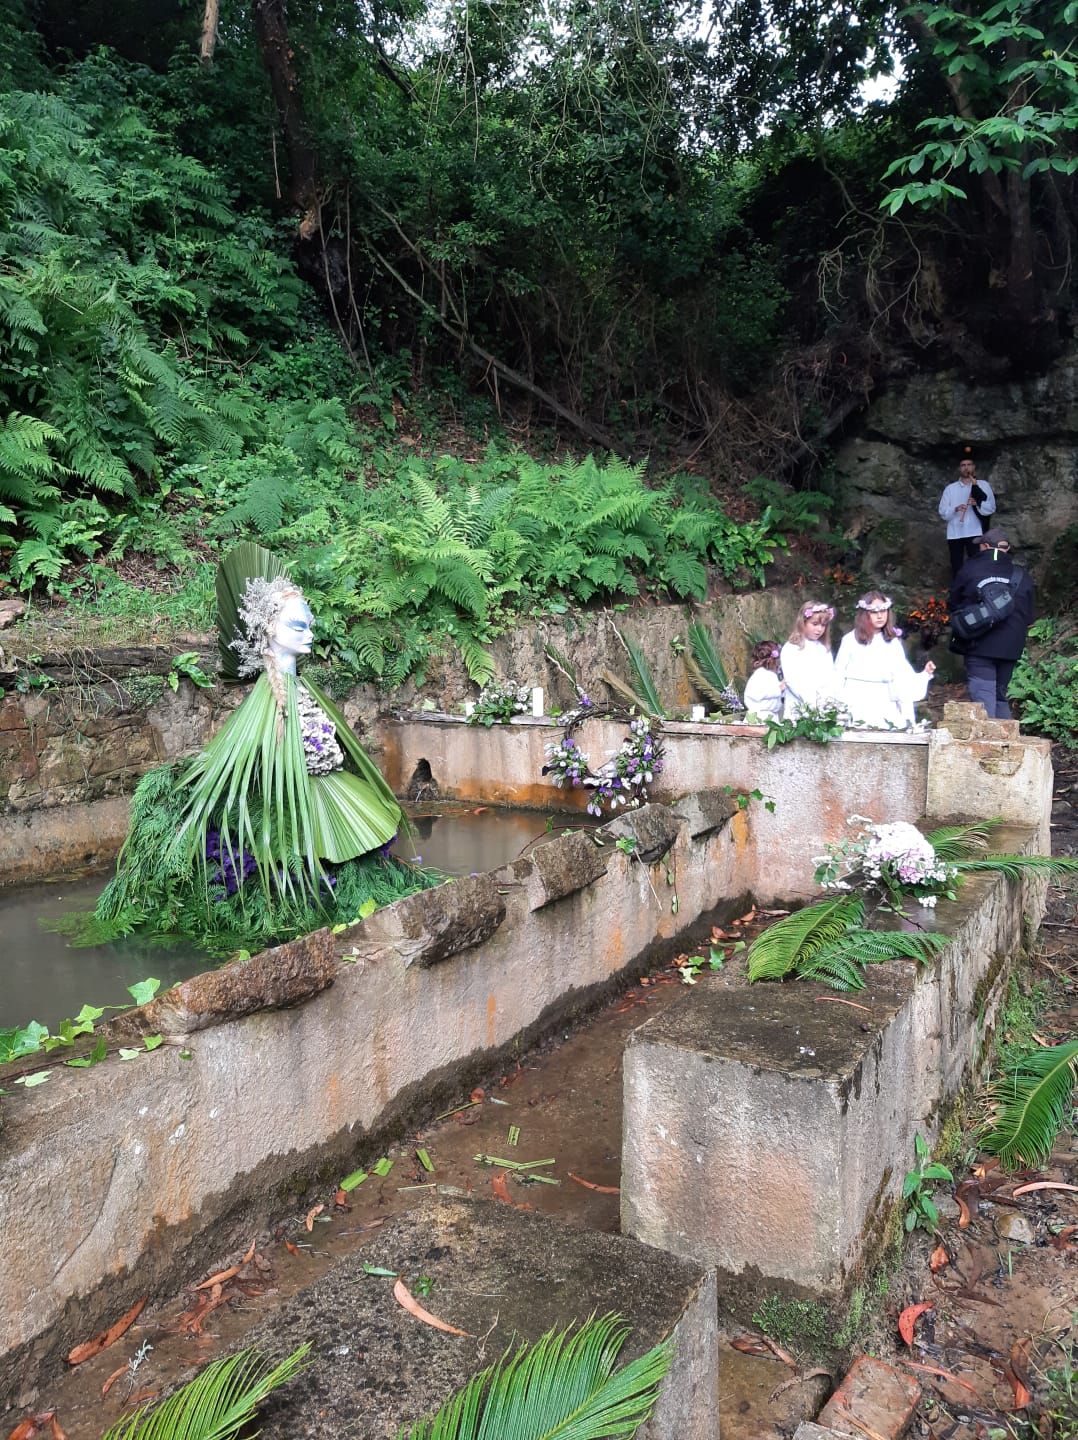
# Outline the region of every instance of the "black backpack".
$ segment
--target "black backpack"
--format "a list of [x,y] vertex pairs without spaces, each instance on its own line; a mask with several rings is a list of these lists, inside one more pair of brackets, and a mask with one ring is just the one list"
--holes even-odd
[[1009,579],[1005,581],[997,578],[989,578],[978,585],[980,600],[959,608],[951,614],[950,622],[953,635],[962,641],[974,639],[993,629],[1013,613],[1015,605],[1015,594],[1025,572],[1016,564]]

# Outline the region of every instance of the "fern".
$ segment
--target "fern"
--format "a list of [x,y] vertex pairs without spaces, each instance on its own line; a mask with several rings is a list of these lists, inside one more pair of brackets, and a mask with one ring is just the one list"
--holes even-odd
[[1072,1092],[1078,1078],[1078,1040],[1034,1050],[1020,1057],[1012,1070],[989,1088],[993,1117],[981,1139],[981,1145],[988,1153],[997,1155],[1005,1169],[1043,1165],[1050,1156],[1060,1129],[1070,1113]]

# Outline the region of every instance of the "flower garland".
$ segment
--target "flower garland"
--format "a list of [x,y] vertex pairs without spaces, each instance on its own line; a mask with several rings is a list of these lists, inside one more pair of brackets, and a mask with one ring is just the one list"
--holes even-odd
[[646,803],[651,785],[663,768],[663,747],[658,733],[659,721],[630,713],[627,734],[620,747],[595,770],[572,733],[584,720],[592,718],[626,718],[625,712],[612,708],[596,707],[584,692],[578,692],[578,705],[563,718],[564,732],[562,739],[545,746],[547,761],[541,773],[551,776],[554,786],[584,786],[593,792],[586,807],[587,813],[599,818],[605,809],[634,808]]

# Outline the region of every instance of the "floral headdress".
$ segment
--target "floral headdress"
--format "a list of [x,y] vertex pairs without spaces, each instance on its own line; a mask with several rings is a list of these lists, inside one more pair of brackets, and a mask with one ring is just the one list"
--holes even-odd
[[803,606],[800,613],[803,620],[808,620],[817,615],[825,615],[828,622],[835,618],[835,611],[833,607],[823,602],[811,602]]
[[228,643],[238,656],[238,671],[241,679],[256,675],[264,668],[269,638],[285,598],[301,593],[291,580],[283,575],[270,580],[260,577],[251,577],[245,586],[238,610],[240,630]]
[[887,613],[892,607],[892,601],[890,597],[875,598],[864,596],[856,602],[856,609],[871,613]]

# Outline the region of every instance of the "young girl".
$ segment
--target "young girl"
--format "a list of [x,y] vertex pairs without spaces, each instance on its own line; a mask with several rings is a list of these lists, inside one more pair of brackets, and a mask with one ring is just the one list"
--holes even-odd
[[778,644],[773,641],[763,641],[754,646],[751,657],[752,671],[744,691],[744,701],[747,720],[765,722],[770,718],[778,719],[782,714],[784,685],[778,674],[780,651]]
[[836,692],[833,659],[830,646],[830,625],[835,613],[833,608],[822,602],[811,601],[801,606],[792,632],[780,652],[781,670],[785,681],[784,702],[784,719],[796,719],[804,708],[819,708],[834,701]]
[[878,591],[871,591],[858,599],[853,630],[842,638],[836,662],[836,677],[841,698],[849,711],[853,725],[878,729],[911,728],[915,721],[914,704],[925,697],[935,666],[930,660],[921,673],[915,672],[906,656],[891,618],[891,600]]

